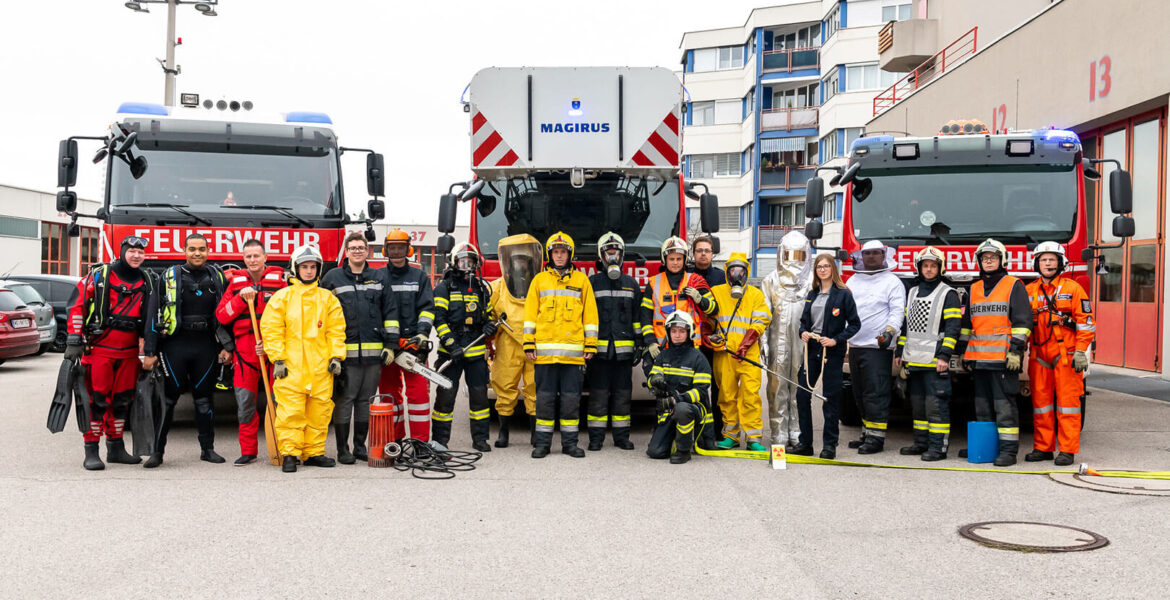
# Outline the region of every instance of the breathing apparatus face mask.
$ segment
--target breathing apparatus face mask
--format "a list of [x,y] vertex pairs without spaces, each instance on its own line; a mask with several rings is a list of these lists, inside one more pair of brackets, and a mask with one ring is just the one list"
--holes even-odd
[[477,262],[473,256],[461,256],[456,259],[455,267],[458,271],[465,274],[475,271],[477,266]]
[[737,299],[743,297],[744,289],[747,279],[747,270],[739,266],[734,266],[728,269],[727,274],[728,282],[731,287],[731,293],[732,297]]
[[621,249],[614,246],[603,248],[603,265],[605,268],[607,277],[612,280],[618,280],[622,273],[622,266],[624,257]]
[[522,299],[526,297],[531,281],[539,269],[540,263],[538,257],[541,251],[539,244],[526,244],[520,245],[500,246],[499,251],[501,264],[504,268],[503,276],[509,292],[514,298]]

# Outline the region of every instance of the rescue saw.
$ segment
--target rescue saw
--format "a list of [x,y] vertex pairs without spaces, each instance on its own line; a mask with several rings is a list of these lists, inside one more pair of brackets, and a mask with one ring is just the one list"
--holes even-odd
[[421,362],[412,354],[408,352],[398,352],[393,362],[404,370],[415,373],[445,389],[451,389],[453,385],[451,380],[435,370],[431,369]]

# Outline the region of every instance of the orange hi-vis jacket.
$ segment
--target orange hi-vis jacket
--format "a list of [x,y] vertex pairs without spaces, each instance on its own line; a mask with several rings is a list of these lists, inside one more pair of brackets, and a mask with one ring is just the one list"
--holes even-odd
[[964,327],[961,331],[968,341],[963,360],[974,362],[976,368],[1003,370],[1006,363],[1006,357],[1014,339],[1021,353],[1030,332],[1030,327],[1024,325],[1031,322],[1031,315],[1011,314],[1013,289],[1018,285],[1025,294],[1021,280],[1009,275],[1003,275],[989,293],[984,290],[984,280],[976,281],[969,290],[967,311],[964,317]]
[[1040,278],[1026,285],[1033,313],[1034,324],[1031,338],[1033,351],[1032,356],[1050,368],[1063,359],[1070,365],[1075,351],[1088,351],[1095,337],[1095,327],[1091,314],[1091,303],[1084,289],[1072,279],[1058,275],[1046,286]]

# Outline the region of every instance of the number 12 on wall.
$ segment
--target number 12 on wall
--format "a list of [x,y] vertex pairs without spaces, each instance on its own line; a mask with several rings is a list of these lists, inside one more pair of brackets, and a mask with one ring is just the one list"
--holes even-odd
[[1107,96],[1111,88],[1111,58],[1107,55],[1096,61],[1091,62],[1090,67],[1090,102],[1094,101],[1097,97],[1103,98]]

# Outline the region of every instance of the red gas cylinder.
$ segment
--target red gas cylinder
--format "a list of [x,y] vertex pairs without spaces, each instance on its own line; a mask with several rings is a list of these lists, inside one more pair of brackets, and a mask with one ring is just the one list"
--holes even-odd
[[395,459],[400,455],[400,450],[394,437],[394,424],[402,418],[401,407],[391,395],[378,395],[370,405],[369,410],[370,417],[368,442],[369,446],[368,457],[368,467],[389,467],[393,465]]

